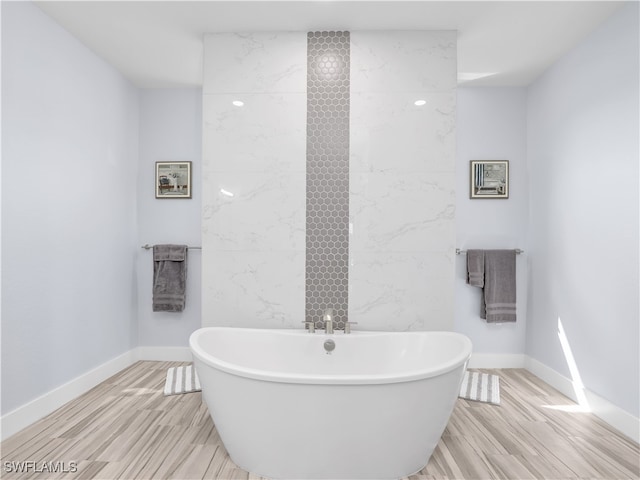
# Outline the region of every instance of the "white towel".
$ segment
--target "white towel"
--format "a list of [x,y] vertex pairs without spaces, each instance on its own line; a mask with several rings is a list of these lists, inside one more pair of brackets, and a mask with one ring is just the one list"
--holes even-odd
[[500,405],[499,377],[495,375],[477,372],[473,372],[465,371],[459,394],[459,397],[470,400]]
[[172,367],[168,369],[165,383],[164,392],[164,396],[201,391],[201,385],[195,369],[192,364],[186,366]]

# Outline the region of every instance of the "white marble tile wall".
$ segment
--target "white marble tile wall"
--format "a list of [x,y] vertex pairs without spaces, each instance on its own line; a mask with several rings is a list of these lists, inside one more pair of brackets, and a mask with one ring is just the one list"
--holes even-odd
[[[453,302],[455,234],[455,137],[456,32],[351,32],[351,94],[350,221],[349,320],[358,322],[358,328],[382,330],[444,330],[453,328]],[[415,105],[415,100],[425,100],[424,106]]]
[[[203,216],[202,227],[203,263],[202,268],[203,326],[221,325],[270,328],[300,328],[304,317],[305,285],[305,192],[306,144],[306,32],[288,33],[215,34],[205,35],[205,53],[203,95]],[[239,101],[243,102],[242,106],[233,105]]]
[[358,322],[358,329],[369,330],[399,331],[414,330],[452,330],[452,318],[453,290],[448,278],[453,260],[452,255],[437,251],[391,252],[369,252],[357,251],[350,267],[349,319]]
[[[452,329],[455,234],[454,160],[455,144],[456,32],[351,32],[350,215],[349,320],[359,322],[358,328],[391,330]],[[306,32],[285,33],[215,34],[205,36],[203,155],[203,325],[227,325],[269,327],[296,327],[304,317],[305,285],[306,59]],[[424,106],[415,106],[415,100],[425,100]],[[243,101],[243,107],[234,106],[233,101]]]
[[206,34],[204,40],[204,63],[203,94],[235,93],[306,93],[306,32],[253,32],[251,33],[232,33]]
[[439,92],[454,92],[457,84],[457,31],[351,31],[351,92],[414,92],[418,93]]

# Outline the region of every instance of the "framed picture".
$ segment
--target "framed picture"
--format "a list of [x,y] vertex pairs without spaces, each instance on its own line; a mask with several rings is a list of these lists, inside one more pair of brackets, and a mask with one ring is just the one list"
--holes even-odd
[[183,162],[156,162],[156,171],[155,180],[156,184],[155,191],[155,197],[159,199],[172,198],[192,198],[191,181],[191,161],[185,161]]
[[509,164],[508,160],[495,160],[491,161],[481,160],[472,160],[470,163],[470,198],[475,199],[507,199],[509,196]]

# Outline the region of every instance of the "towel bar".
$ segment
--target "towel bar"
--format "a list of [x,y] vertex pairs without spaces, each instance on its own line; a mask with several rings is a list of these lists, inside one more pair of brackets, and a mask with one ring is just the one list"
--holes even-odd
[[[149,250],[153,248],[153,245],[146,244],[140,247],[144,249],[146,250]],[[195,246],[189,246],[186,248],[191,249],[200,249],[203,247]]]
[[[458,248],[457,247],[455,251],[456,255],[465,254],[466,254],[466,250],[462,250]],[[516,254],[523,254],[524,252],[524,250],[519,249],[515,249]]]

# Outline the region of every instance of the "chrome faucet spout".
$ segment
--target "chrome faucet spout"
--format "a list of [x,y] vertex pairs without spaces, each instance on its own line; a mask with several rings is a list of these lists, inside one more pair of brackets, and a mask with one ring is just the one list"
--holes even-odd
[[333,334],[333,309],[329,308],[325,310],[323,317],[325,328],[325,333],[328,334]]
[[326,320],[325,321],[325,333],[328,334],[333,334],[333,321],[332,319],[328,319]]

